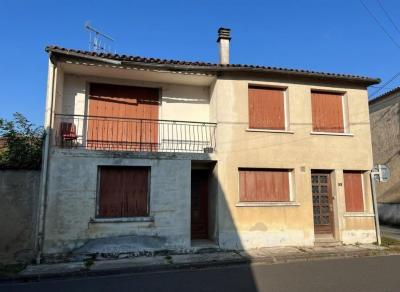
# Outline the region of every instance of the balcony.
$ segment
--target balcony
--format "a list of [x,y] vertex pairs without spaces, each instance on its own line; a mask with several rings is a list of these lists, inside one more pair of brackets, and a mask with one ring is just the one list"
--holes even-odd
[[198,153],[212,153],[215,149],[216,144],[215,139],[216,123],[166,120],[139,119],[96,116],[76,115],[55,114],[52,143],[54,147],[67,148],[84,148],[90,150],[115,151],[156,152],[175,152]]

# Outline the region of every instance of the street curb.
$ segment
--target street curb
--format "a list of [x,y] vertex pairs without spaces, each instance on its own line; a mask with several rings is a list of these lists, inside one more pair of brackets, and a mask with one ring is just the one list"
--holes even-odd
[[87,270],[83,269],[79,271],[56,273],[51,273],[36,275],[17,275],[10,277],[0,277],[0,283],[31,282],[36,282],[41,280],[62,279],[81,277],[87,277],[130,274],[133,273],[158,272],[165,271],[191,269],[198,269],[210,267],[220,267],[247,264],[270,264],[268,265],[296,262],[302,262],[332,259],[354,258],[387,256],[396,255],[400,255],[400,252],[393,252],[385,250],[364,250],[366,251],[343,252],[313,253],[304,252],[304,254],[281,255],[262,257],[254,257],[254,258],[242,256],[238,259],[234,259],[203,262],[196,262],[177,264],[165,264],[136,267],[128,267],[97,270]]

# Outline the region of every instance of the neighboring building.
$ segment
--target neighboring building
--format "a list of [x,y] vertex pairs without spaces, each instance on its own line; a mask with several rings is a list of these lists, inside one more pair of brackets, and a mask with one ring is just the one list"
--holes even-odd
[[400,87],[396,88],[377,97],[369,102],[373,151],[374,163],[387,165],[390,169],[391,173],[391,177],[388,182],[382,183],[377,183],[377,198],[379,205],[379,214],[380,218],[383,223],[400,224],[400,134]]
[[330,240],[345,243],[367,243],[376,241],[369,172],[373,164],[368,109],[367,86],[379,83],[379,79],[357,76],[258,66],[229,64],[230,29],[219,29],[220,64],[166,60],[75,50],[52,46],[46,48],[50,58],[45,122],[48,133],[43,171],[40,243],[44,254],[74,252],[130,252],[139,250],[172,249],[186,250],[209,243],[224,248],[245,249],[270,246],[312,246],[317,240]]

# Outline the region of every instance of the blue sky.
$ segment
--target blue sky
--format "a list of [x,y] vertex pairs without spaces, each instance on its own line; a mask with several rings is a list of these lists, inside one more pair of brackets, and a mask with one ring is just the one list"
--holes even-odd
[[[317,70],[331,72],[357,74],[381,78],[384,82],[400,71],[400,51],[373,20],[358,0],[331,0],[231,1],[208,0],[186,1],[123,1],[115,0],[58,1],[2,0],[0,5],[0,102],[0,117],[10,118],[13,112],[21,112],[38,125],[43,123],[47,69],[47,56],[44,50],[46,45],[55,44],[71,48],[88,48],[88,35],[83,26],[87,19],[96,27],[117,39],[113,47],[120,53],[165,58],[216,62],[218,58],[216,40],[217,29],[221,26],[232,28],[231,62]],[[379,6],[377,0],[363,0],[386,28],[393,38],[400,44],[400,33],[396,31]],[[380,0],[386,9],[400,28],[400,0]],[[385,88],[382,92],[400,84],[400,77]],[[371,93],[379,88],[371,88]]]

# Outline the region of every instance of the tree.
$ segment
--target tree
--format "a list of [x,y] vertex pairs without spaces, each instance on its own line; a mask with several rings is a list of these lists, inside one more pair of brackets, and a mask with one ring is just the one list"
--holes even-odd
[[15,169],[39,169],[41,165],[43,140],[44,136],[44,131],[43,127],[37,126],[31,123],[20,113],[14,113],[14,118],[11,122],[0,118],[0,137],[6,140],[5,147],[6,148],[0,149],[0,168]]

